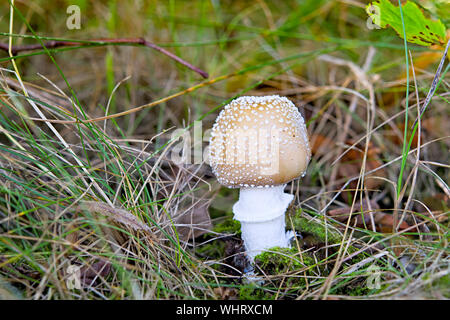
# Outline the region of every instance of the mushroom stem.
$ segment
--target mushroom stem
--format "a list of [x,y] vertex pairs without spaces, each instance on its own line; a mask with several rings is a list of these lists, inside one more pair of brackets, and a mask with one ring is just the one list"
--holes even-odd
[[233,207],[234,219],[240,221],[241,225],[242,236],[247,254],[253,263],[255,256],[264,250],[273,247],[288,247],[288,241],[285,229],[285,212],[290,203],[293,199],[293,195],[284,193],[284,189],[285,185],[262,187],[253,187],[241,188],[239,201]]

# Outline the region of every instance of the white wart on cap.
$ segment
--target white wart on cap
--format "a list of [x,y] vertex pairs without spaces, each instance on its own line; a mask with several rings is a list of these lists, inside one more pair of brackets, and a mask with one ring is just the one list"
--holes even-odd
[[245,96],[234,100],[225,106],[217,118],[212,130],[210,142],[210,164],[215,175],[220,183],[230,188],[254,187],[282,185],[296,178],[304,173],[310,159],[311,153],[309,146],[307,132],[304,120],[295,105],[287,98],[274,95],[272,96]]

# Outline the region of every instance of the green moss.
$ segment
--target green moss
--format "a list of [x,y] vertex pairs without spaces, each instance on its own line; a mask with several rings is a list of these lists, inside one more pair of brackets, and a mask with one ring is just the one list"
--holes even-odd
[[247,286],[242,286],[239,291],[239,299],[242,300],[272,300],[273,298],[273,294],[264,290],[264,289],[255,285],[249,285]]
[[219,259],[223,257],[225,252],[225,243],[222,241],[212,241],[208,243],[203,245],[196,248],[196,252],[201,255],[207,256],[209,258],[217,258]]
[[308,266],[311,266],[316,264],[314,259],[307,254],[303,253],[300,255],[299,251],[295,248],[286,248],[274,247],[267,251],[265,251],[255,257],[255,261],[262,269],[266,271],[270,274],[277,274],[287,272],[289,271],[302,269]]
[[[302,235],[302,239],[298,238],[298,246],[294,245],[290,248],[284,248],[276,247],[268,249],[255,257],[255,273],[262,278],[269,275],[270,281],[266,279],[263,285],[243,285],[239,290],[240,299],[244,300],[265,299],[284,298],[296,297],[307,288],[307,280],[309,285],[320,284],[316,277],[327,277],[333,266],[333,262],[343,240],[343,236],[330,225],[326,226],[324,221],[315,220],[297,210],[294,216],[287,216],[287,225],[292,227]],[[342,285],[335,288],[341,294],[353,296],[363,296],[368,294],[367,288],[361,284],[362,279],[357,276],[353,279],[348,279],[348,284],[346,280]],[[225,254],[224,241],[214,241],[199,248],[199,253],[218,259],[223,258]],[[228,217],[214,227],[214,232],[240,234],[241,223]],[[355,263],[367,257],[366,253],[361,253],[352,258],[348,263]],[[349,254],[360,250],[350,245],[347,252]]]
[[[341,244],[344,239],[340,233],[330,226],[326,227],[324,222],[314,220],[301,215],[303,210],[299,209],[294,216],[288,217],[287,226],[293,225],[296,231],[301,233],[303,237],[301,243],[309,247],[313,246],[320,247],[332,244]],[[359,261],[367,257],[366,253],[357,254],[353,259],[353,263]],[[359,249],[351,245],[347,248],[347,253],[351,254],[360,250]],[[290,221],[292,218],[292,224]]]
[[[256,273],[261,276],[270,275],[270,286],[276,289],[273,290],[285,298],[298,296],[302,291],[306,289],[307,279],[309,285],[315,283],[316,276],[327,277],[333,265],[326,262],[333,260],[341,246],[328,246],[334,244],[341,244],[344,239],[341,234],[330,226],[327,228],[323,222],[314,220],[306,216],[302,216],[301,210],[296,212],[295,216],[288,217],[287,225],[291,224],[297,232],[301,233],[303,239],[298,239],[300,250],[297,245],[290,248],[283,248],[275,247],[265,251],[255,257]],[[349,279],[348,283],[344,282],[340,288],[336,288],[340,294],[355,296],[363,296],[369,294],[369,290],[366,286],[362,284],[363,278],[357,276],[353,279]],[[350,263],[355,263],[367,257],[366,253],[360,253],[351,259]],[[258,297],[263,293],[255,289],[244,291],[244,295],[246,294]],[[359,250],[359,249],[350,245],[347,252],[350,254]],[[266,289],[265,296],[270,292],[272,291]]]
[[214,225],[213,231],[214,231],[218,233],[229,233],[241,235],[241,226],[240,222],[229,217],[227,219],[220,223],[215,226]]
[[450,274],[447,274],[443,276],[434,281],[433,280],[432,286],[434,290],[438,290],[444,297],[450,299]]
[[[335,244],[342,242],[342,236],[336,231],[331,228],[327,228],[321,223],[311,219],[301,216],[301,210],[299,210],[295,215],[291,217],[295,230],[304,234],[311,235],[319,241],[324,243]],[[288,219],[287,225],[290,226],[290,222]]]
[[341,294],[349,296],[364,296],[369,295],[372,290],[367,287],[366,283],[362,280],[359,280],[354,283],[352,283],[348,284],[337,290],[337,294]]
[[306,281],[305,276],[313,276],[313,271],[317,266],[315,260],[310,253],[300,252],[295,248],[286,248],[274,247],[260,254],[255,257],[256,270],[262,271],[260,275],[270,275],[270,283],[265,284],[273,287],[273,292],[283,292],[284,297],[288,297],[292,294],[293,297],[298,295],[298,293],[306,288]]

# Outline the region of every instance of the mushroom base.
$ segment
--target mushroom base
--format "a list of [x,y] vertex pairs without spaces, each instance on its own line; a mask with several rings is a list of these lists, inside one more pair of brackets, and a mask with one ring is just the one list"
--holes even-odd
[[284,189],[285,185],[261,188],[240,188],[240,200],[233,206],[234,219],[240,221],[241,225],[242,236],[247,254],[253,263],[254,257],[266,249],[273,247],[288,247],[288,239],[285,228],[285,214],[286,210],[293,198],[293,195],[284,193]]
[[282,215],[277,218],[272,220],[259,222],[241,222],[242,238],[244,242],[246,252],[251,261],[253,262],[255,257],[263,251],[273,247],[288,247],[288,237],[286,236],[285,223],[285,216]]

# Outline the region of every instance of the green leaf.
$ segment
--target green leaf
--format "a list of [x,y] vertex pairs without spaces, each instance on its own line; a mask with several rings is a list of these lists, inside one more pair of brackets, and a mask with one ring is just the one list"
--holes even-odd
[[446,0],[421,0],[420,5],[435,16],[439,18],[444,24],[446,28],[450,28],[450,1]]
[[[433,20],[426,18],[420,8],[414,3],[409,1],[402,5],[403,14],[405,25],[407,41],[424,46],[430,46],[434,44],[438,44],[442,45],[445,43],[446,33],[444,24],[439,20]],[[379,0],[379,1],[368,4],[366,8],[366,11],[374,24],[379,27],[384,28],[389,26],[393,28],[401,38],[404,38],[403,34],[401,13],[399,7],[392,4],[387,0]]]

